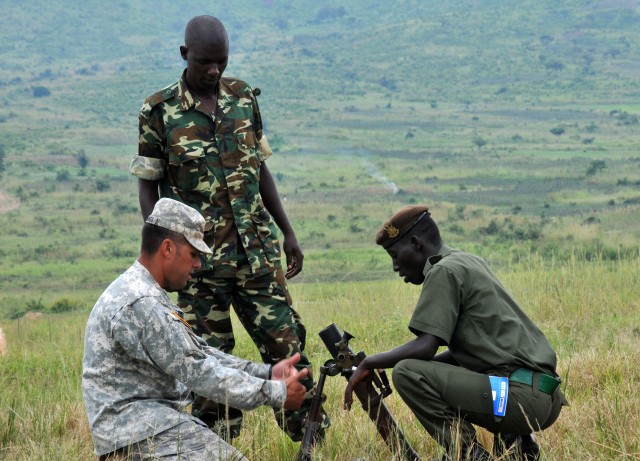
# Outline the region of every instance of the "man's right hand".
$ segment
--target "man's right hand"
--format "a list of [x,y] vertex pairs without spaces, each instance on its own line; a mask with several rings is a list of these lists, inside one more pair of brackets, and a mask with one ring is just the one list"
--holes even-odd
[[299,382],[309,376],[309,369],[305,368],[301,370],[297,370],[294,366],[300,359],[300,354],[296,353],[290,358],[284,359],[276,364],[272,370],[272,380],[281,381],[285,383],[287,391],[287,395],[284,404],[285,410],[295,410],[299,408],[304,400],[306,393],[306,387]]

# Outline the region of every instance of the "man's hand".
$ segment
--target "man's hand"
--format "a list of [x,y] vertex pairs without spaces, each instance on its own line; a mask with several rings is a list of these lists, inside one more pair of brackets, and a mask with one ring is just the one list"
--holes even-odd
[[259,190],[265,207],[272,217],[283,235],[283,250],[286,256],[287,269],[285,275],[287,279],[294,277],[302,270],[304,256],[287,216],[277,191],[275,182],[271,173],[265,162],[260,165],[260,175]]
[[300,354],[296,353],[292,357],[282,360],[273,366],[272,371],[272,380],[281,381],[286,384],[287,394],[284,406],[285,410],[295,410],[299,408],[304,400],[306,392],[306,387],[299,382],[309,376],[309,369],[305,368],[299,371],[295,368],[295,364],[300,360]]
[[283,248],[286,258],[287,270],[285,276],[288,279],[293,278],[302,271],[304,255],[299,245],[295,236],[286,237],[285,235],[283,242]]
[[352,395],[354,387],[360,382],[371,374],[371,370],[366,367],[365,362],[365,358],[359,365],[355,371],[351,376],[346,387],[344,397],[344,407],[346,410],[350,410],[352,405],[353,400]]

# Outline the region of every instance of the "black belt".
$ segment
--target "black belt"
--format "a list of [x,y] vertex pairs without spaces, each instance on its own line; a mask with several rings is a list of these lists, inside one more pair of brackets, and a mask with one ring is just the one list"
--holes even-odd
[[[561,379],[556,377],[541,373],[539,373],[540,378],[539,381],[539,390],[550,395],[554,393],[554,392],[561,383]],[[531,386],[533,385],[533,379],[534,371],[522,368],[519,368],[510,375],[509,380],[513,382],[525,384]]]

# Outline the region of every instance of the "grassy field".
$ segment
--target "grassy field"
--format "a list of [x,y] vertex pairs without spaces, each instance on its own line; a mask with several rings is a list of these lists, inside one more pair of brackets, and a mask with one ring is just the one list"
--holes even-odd
[[[571,406],[565,409],[557,423],[539,436],[543,460],[635,460],[640,458],[640,398],[637,390],[640,383],[640,309],[637,292],[640,257],[614,261],[586,261],[577,256],[559,262],[533,255],[498,272],[505,284],[546,333],[559,356],[559,371],[564,379],[563,387]],[[84,313],[50,314],[0,322],[8,342],[8,355],[0,359],[0,459],[20,461],[79,460],[92,459],[92,446],[81,394],[80,382],[84,324],[88,315]],[[411,338],[406,326],[418,294],[418,287],[404,285],[399,279],[372,281],[300,283],[291,285],[292,294],[308,328],[308,352],[316,368],[330,358],[316,333],[332,322],[355,335],[351,348],[369,353],[379,352]],[[388,460],[393,457],[362,410],[343,411],[341,402],[345,383],[342,377],[331,377],[325,387],[326,409],[334,422],[325,443],[314,455],[317,460]],[[236,445],[252,460],[292,459],[298,447],[277,429],[270,410],[263,408],[247,414],[245,428]],[[395,393],[386,402],[414,447],[425,458],[436,454],[437,448]],[[257,353],[244,332],[238,327],[237,355],[257,359]],[[491,436],[481,431],[481,438],[490,445]]]
[[[137,114],[144,97],[175,81],[184,67],[178,52],[185,22],[197,14],[220,14],[230,34],[231,54],[227,73],[262,89],[259,103],[274,155],[267,161],[306,257],[304,271],[290,285],[309,330],[309,351],[316,365],[328,359],[315,333],[332,321],[356,335],[354,347],[372,353],[408,339],[406,325],[418,292],[394,279],[386,254],[372,243],[378,226],[402,205],[428,204],[448,243],[484,256],[545,330],[558,352],[571,405],[555,426],[540,436],[545,460],[629,460],[640,458],[639,358],[640,328],[637,288],[640,275],[640,153],[640,38],[637,1],[523,0],[515,6],[505,2],[397,0],[395,9],[380,2],[234,0],[219,8],[218,2],[146,0],[105,3],[95,0],[31,0],[27,9],[15,0],[8,0],[9,13],[0,17],[0,36],[7,45],[0,51],[0,231],[0,322],[9,342],[9,354],[0,360],[0,458],[10,460],[90,460],[92,449],[79,388],[82,337],[87,313],[103,289],[133,262],[138,252],[140,226],[136,182],[127,169],[137,146]],[[344,412],[340,404],[345,380],[333,378],[328,381],[328,409],[335,423],[317,460],[387,459],[391,457],[362,411]],[[238,444],[253,460],[290,459],[297,448],[277,431],[268,409],[252,412]],[[394,394],[388,402],[414,446],[426,457],[436,448]],[[239,327],[239,355],[258,356]]]
[[[640,243],[636,217],[640,207],[639,96],[637,8],[632,2],[568,0],[560,7],[550,0],[520,2],[518,9],[486,2],[401,0],[399,8],[387,9],[372,1],[345,6],[336,0],[316,4],[239,0],[225,8],[223,19],[230,33],[231,53],[227,75],[239,76],[263,91],[259,99],[266,131],[276,152],[268,162],[307,259],[303,280],[377,280],[390,275],[382,253],[371,250],[376,228],[397,208],[412,203],[427,203],[452,243],[460,243],[502,266],[533,253],[565,261],[574,249],[589,258],[616,259],[634,256]],[[37,17],[17,9],[0,20],[0,35],[11,45],[0,51],[0,97],[6,110],[0,117],[0,230],[0,318],[16,318],[29,311],[67,311],[91,306],[97,293],[136,256],[140,221],[135,180],[128,172],[129,161],[137,148],[137,113],[145,97],[176,80],[183,67],[178,52],[185,21],[193,15],[212,12],[211,2],[195,0],[187,6],[150,0],[106,6],[96,0],[67,2],[32,0]]]

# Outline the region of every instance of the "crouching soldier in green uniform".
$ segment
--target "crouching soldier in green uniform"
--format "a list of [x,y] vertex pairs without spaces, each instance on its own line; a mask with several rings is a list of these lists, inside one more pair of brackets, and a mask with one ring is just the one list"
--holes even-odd
[[[556,421],[563,405],[567,404],[559,385],[560,380],[556,372],[556,354],[545,336],[513,299],[483,259],[443,244],[439,231],[426,206],[408,206],[399,211],[384,224],[376,236],[376,243],[382,246],[392,259],[393,268],[406,282],[422,286],[422,291],[408,327],[417,338],[391,350],[366,357],[351,377],[345,392],[345,408],[351,408],[353,386],[366,377],[371,369],[393,368],[393,382],[397,391],[432,437],[447,450],[442,460],[455,459],[456,451],[463,460],[491,460],[491,455],[476,439],[473,423],[494,433],[494,454],[502,459],[537,460],[539,450],[532,433],[548,428]],[[447,346],[447,351],[436,354],[439,346]]]

